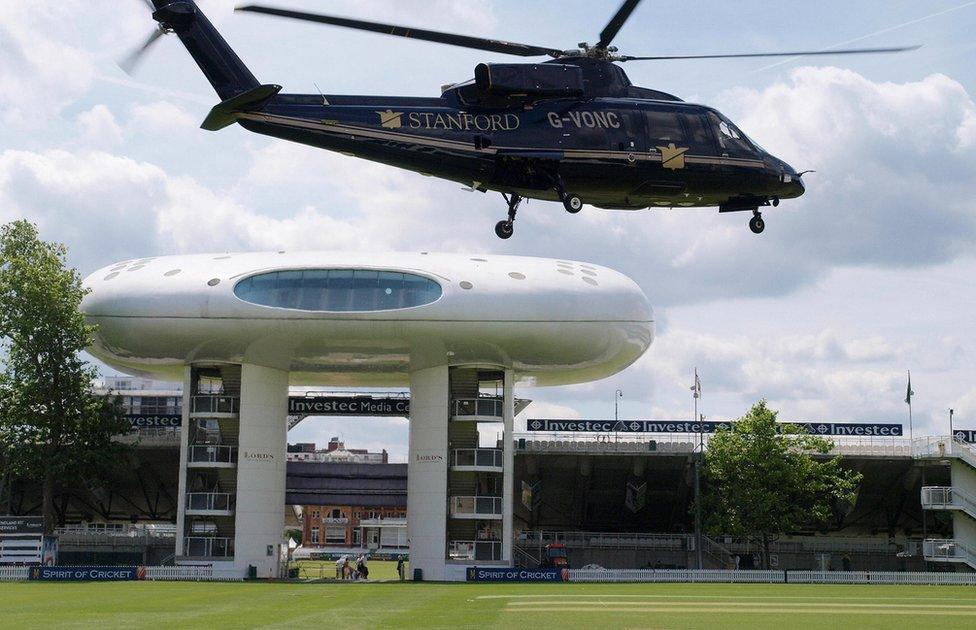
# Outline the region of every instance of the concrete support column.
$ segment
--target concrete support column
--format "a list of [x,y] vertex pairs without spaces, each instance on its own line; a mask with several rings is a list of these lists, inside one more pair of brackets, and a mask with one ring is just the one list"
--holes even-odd
[[503,440],[503,485],[502,560],[511,566],[513,562],[512,549],[513,543],[514,481],[514,373],[511,369],[504,371],[503,408],[504,419]]
[[283,540],[286,476],[287,405],[288,401],[288,372],[244,363],[241,375],[240,423],[237,477],[237,496],[235,512],[235,569],[245,572],[250,564],[257,567],[257,577],[277,577],[279,549]]
[[441,580],[445,579],[447,522],[448,426],[450,409],[449,370],[447,365],[415,371],[410,376],[411,393],[408,459],[408,535],[411,569],[422,569],[424,580]]
[[184,550],[187,473],[188,451],[188,443],[190,431],[190,419],[192,388],[192,369],[191,365],[185,365],[184,372],[182,398],[182,413],[180,433],[180,449],[177,506],[177,513],[175,551],[176,558],[183,556]]

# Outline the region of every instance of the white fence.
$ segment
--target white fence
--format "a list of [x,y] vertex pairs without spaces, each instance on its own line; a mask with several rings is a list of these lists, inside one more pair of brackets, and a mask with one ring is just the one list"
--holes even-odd
[[571,569],[569,578],[570,582],[643,582],[720,583],[791,583],[814,584],[920,584],[943,585],[976,585],[976,573],[932,572],[857,571],[743,570],[698,570],[652,569],[629,570],[625,569]]
[[27,580],[29,575],[29,567],[21,566],[10,567],[0,566],[0,582],[11,581],[20,581]]
[[179,566],[156,566],[154,567],[146,567],[146,580],[161,581],[243,581],[242,577],[229,575],[215,570],[211,567]]

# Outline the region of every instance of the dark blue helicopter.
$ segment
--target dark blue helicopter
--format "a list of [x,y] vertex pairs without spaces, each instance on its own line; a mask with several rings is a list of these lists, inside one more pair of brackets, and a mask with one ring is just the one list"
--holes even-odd
[[551,56],[543,63],[478,64],[471,81],[446,86],[437,98],[282,94],[280,85],[259,83],[192,0],[147,0],[160,27],[129,60],[129,66],[162,32],[176,33],[223,101],[213,108],[201,127],[215,131],[235,123],[255,132],[339,152],[462,183],[478,191],[499,190],[508,204],[508,216],[494,228],[500,238],[510,238],[518,206],[524,198],[559,200],[570,214],[580,212],[584,203],[607,209],[635,210],[651,207],[718,207],[720,212],[751,211],[750,229],[757,234],[765,229],[760,209],[803,194],[802,174],[760,147],[715,108],[688,103],[661,91],[634,86],[616,61],[853,54],[910,50],[906,47],[798,52],[639,57],[620,55],[610,43],[641,0],[626,0],[592,46],[584,43],[570,51],[254,5],[239,7],[239,11],[267,14],[524,57]]

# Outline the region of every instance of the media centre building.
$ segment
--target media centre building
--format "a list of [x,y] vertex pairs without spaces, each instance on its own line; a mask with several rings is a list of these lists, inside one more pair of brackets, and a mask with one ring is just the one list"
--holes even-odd
[[[88,320],[99,327],[91,354],[122,372],[183,383],[176,554],[179,565],[208,564],[228,575],[276,576],[283,536],[286,475],[286,443],[289,387],[409,387],[408,537],[411,566],[427,580],[464,580],[469,566],[512,566],[515,385],[546,386],[590,382],[626,369],[650,347],[654,332],[653,313],[644,294],[632,280],[611,269],[574,261],[508,256],[422,253],[272,252],[155,257],[122,262],[96,271],[84,281],[91,290],[82,306]],[[487,528],[493,543],[471,560],[452,559],[452,546],[475,539]],[[214,438],[238,451],[235,461],[214,453]],[[502,436],[493,444],[484,444],[487,433]]]

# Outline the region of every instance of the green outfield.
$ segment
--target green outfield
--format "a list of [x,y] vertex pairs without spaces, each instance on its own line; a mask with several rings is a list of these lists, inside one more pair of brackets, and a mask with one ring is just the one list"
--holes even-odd
[[135,582],[123,583],[0,583],[0,617],[4,628],[245,628],[256,627],[357,629],[362,628],[559,628],[702,628],[820,628],[943,629],[976,627],[976,589],[963,587],[801,585],[582,584],[278,583],[187,583]]

